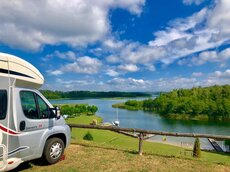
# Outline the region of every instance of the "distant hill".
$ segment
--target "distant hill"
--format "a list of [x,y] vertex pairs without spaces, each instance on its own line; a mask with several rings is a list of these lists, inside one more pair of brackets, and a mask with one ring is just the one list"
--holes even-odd
[[125,97],[149,97],[152,95],[148,93],[138,92],[118,92],[114,91],[106,92],[86,91],[70,91],[66,92],[58,91],[44,90],[40,90],[41,93],[48,99],[58,99],[67,98],[71,99],[88,98],[108,98]]

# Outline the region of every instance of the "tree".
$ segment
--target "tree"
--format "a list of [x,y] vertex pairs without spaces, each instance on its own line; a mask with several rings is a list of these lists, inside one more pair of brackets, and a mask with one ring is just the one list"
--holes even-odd
[[97,106],[91,105],[93,106],[88,106],[87,109],[90,110],[88,111],[92,113],[90,114],[94,114],[93,115],[97,112],[98,108]]
[[201,156],[200,143],[199,138],[196,138],[194,143],[193,152],[193,157],[198,158],[202,157]]

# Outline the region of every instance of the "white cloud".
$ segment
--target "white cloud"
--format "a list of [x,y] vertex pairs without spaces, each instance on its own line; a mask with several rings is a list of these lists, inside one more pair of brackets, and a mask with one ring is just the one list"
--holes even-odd
[[73,61],[77,59],[77,58],[74,52],[73,51],[61,52],[57,50],[56,50],[53,55],[54,56],[59,57],[57,58],[65,59]]
[[89,56],[83,56],[85,57],[80,57],[76,59],[73,63],[69,63],[61,67],[60,69],[52,71],[53,72],[48,71],[50,74],[57,75],[63,74],[67,72],[77,73],[86,74],[94,74],[98,73],[102,65],[101,61],[95,58],[87,57]]
[[230,82],[230,69],[228,69],[222,72],[223,71],[216,71],[212,73],[211,72],[205,80],[203,80],[202,85],[205,86],[218,85],[222,85],[229,84]]
[[200,77],[204,75],[202,72],[193,72],[192,75],[194,77]]
[[[230,1],[226,0],[217,0],[215,4],[211,7],[206,7],[202,9],[198,12],[186,18],[180,19],[175,19],[169,22],[169,26],[162,30],[160,30],[152,34],[156,37],[152,40],[147,45],[136,42],[132,42],[124,41],[123,46],[119,47],[117,51],[113,52],[113,55],[108,57],[107,60],[109,62],[115,61],[116,62],[122,62],[134,64],[140,64],[145,66],[149,64],[153,65],[153,66],[157,63],[161,63],[164,65],[168,65],[180,59],[179,63],[183,64],[186,62],[192,62],[182,58],[184,58],[196,53],[197,53],[223,45],[230,41],[230,23],[228,19],[230,18]],[[200,65],[210,61],[214,62],[215,61],[228,60],[228,51],[227,49],[224,56],[224,52],[218,53],[218,56],[216,55],[214,51],[207,54],[201,52],[199,58],[193,58],[194,63]],[[198,1],[187,1],[187,3],[198,3]]]
[[227,48],[219,52],[216,50],[209,51],[205,51],[200,53],[196,56],[194,56],[191,58],[187,59],[183,59],[179,61],[178,62],[179,65],[190,65],[188,66],[197,65],[202,65],[208,62],[214,62],[223,63],[230,59],[230,48]]
[[46,56],[42,58],[42,62],[43,61],[45,62],[57,57],[61,59],[73,61],[76,60],[77,57],[73,51],[61,52],[57,50],[55,51],[53,51],[55,52],[51,54],[47,54]]
[[119,57],[113,55],[109,55],[111,56],[106,57],[106,61],[109,63],[116,63],[120,62],[120,61]]
[[[154,33],[155,39],[151,41],[149,41],[148,45],[138,43],[138,42],[123,41],[123,44],[119,41],[113,41],[113,44],[111,43],[110,47],[116,47],[110,56],[107,57],[107,62],[111,63],[115,63],[122,62],[134,64],[140,64],[146,66],[150,64],[153,66],[157,63],[162,63],[165,65],[169,65],[177,60],[195,53],[218,46],[222,44],[227,40],[230,40],[230,36],[226,37],[218,37],[219,32],[216,28],[212,27],[210,28],[206,22],[209,18],[213,11],[207,8],[203,8],[203,9],[189,17],[182,19],[176,19],[170,22],[168,27],[166,29],[158,31]],[[114,42],[120,43],[117,45],[123,45],[121,46],[116,46],[117,44],[114,44]]]
[[219,71],[214,72],[212,75],[213,77],[220,78],[229,78],[230,80],[230,70],[229,69],[223,72]]
[[144,0],[129,0],[125,1],[119,0],[69,0],[67,4],[65,0],[46,0],[34,1],[26,0],[20,1],[14,0],[10,1],[6,0],[2,0],[0,4],[0,21],[1,19],[0,28],[0,42],[7,45],[17,48],[29,50],[37,50],[46,44],[54,45],[62,43],[65,43],[72,46],[84,46],[90,43],[103,40],[110,31],[110,25],[108,19],[108,13],[111,8],[121,8],[129,10],[131,13],[139,15],[145,2]]
[[171,78],[162,78],[157,80],[153,80],[152,83],[153,90],[158,91],[169,91],[173,89],[186,88],[191,88],[197,86],[199,86],[200,83],[199,82],[197,79],[192,77],[193,78],[177,77],[173,77]]
[[155,37],[156,37],[155,40],[149,42],[149,45],[152,46],[159,46],[166,45],[171,42],[174,41],[184,38],[187,40],[191,39],[193,37],[193,33],[186,32],[187,30],[192,29],[199,23],[203,21],[204,21],[205,17],[207,14],[207,9],[205,8],[196,13],[191,16],[184,19],[178,19],[171,21],[170,25],[171,26],[165,29],[167,30],[158,31],[154,33]]
[[219,35],[216,36],[223,38],[226,36],[229,38],[230,30],[230,19],[229,21],[230,15],[230,1],[228,0],[219,0],[217,1],[216,2],[216,6],[212,12],[211,12],[209,17],[208,18],[208,27],[215,29],[219,32]]
[[132,64],[125,64],[123,65],[119,65],[118,68],[119,69],[125,72],[137,72],[139,69],[136,65]]
[[52,70],[54,71],[50,70],[47,70],[48,75],[56,75],[56,76],[64,74],[63,73],[63,72],[59,70]]
[[56,83],[55,87],[63,86],[57,89],[72,90],[87,90],[110,91],[114,90],[123,91],[130,91],[169,91],[173,89],[188,88],[203,86],[222,85],[230,83],[230,69],[223,71],[216,71],[205,75],[201,72],[193,73],[191,77],[177,77],[163,78],[152,80],[147,80],[134,78],[130,77],[128,78],[116,77],[107,81],[98,81],[94,79],[90,78],[71,80],[56,79]]
[[90,81],[86,80],[69,80],[67,81],[59,78],[55,80],[57,81],[55,82],[62,84],[70,85],[74,84],[87,85],[93,84],[96,82],[93,80]]
[[195,78],[194,78],[174,77],[172,78],[163,78],[155,80],[147,80],[131,78],[114,78],[106,82],[107,86],[108,87],[112,90],[120,90],[127,91],[127,87],[129,91],[168,91],[173,89],[184,88],[191,88],[195,86],[199,86],[199,81]]
[[145,68],[150,71],[152,71],[152,72],[156,70],[155,66],[151,64],[145,64]]
[[205,1],[206,0],[183,0],[183,3],[186,5],[191,5],[192,4],[199,5]]
[[124,46],[124,42],[112,39],[108,39],[103,42],[103,43],[106,48],[113,49],[111,50],[122,48],[120,47]]
[[129,91],[138,91],[136,90],[142,91],[149,90],[151,85],[150,86],[150,81],[146,80],[146,81],[142,79],[128,78],[114,78],[110,80],[106,83],[110,88],[112,90],[120,90],[127,91],[127,87]]
[[113,77],[115,77],[119,75],[120,74],[116,71],[112,69],[108,69],[106,72],[106,75]]
[[57,79],[56,80],[57,85],[61,85],[63,87],[60,89],[64,89],[65,92],[67,88],[67,90],[89,90],[90,88],[90,91],[93,87],[91,86],[97,83],[93,80],[67,80],[69,81],[65,80],[59,78]]

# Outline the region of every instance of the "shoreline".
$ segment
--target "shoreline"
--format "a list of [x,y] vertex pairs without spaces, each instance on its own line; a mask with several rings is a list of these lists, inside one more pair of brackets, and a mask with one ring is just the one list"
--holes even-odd
[[162,141],[156,140],[147,139],[146,141],[151,142],[158,143],[162,144],[175,146],[187,149],[191,149],[192,150],[193,149],[193,145],[186,144],[184,145],[178,143],[166,141]]
[[230,122],[230,118],[219,117],[217,118],[212,118],[207,115],[192,115],[194,116],[187,114],[176,114],[162,115],[157,112],[152,111],[148,110],[144,110],[143,108],[131,106],[125,105],[124,101],[123,103],[121,103],[113,104],[112,107],[115,108],[123,109],[131,111],[138,111],[149,112],[161,116],[162,118],[169,119],[185,121],[194,120],[192,121],[196,121],[209,122],[207,121],[216,122],[214,121],[223,122]]
[[128,99],[143,98],[149,98],[149,96],[142,96],[128,97],[122,97],[118,96],[120,97],[83,97],[69,98],[57,98],[51,99],[53,98],[46,98],[49,100],[80,100],[95,99],[103,99],[108,100],[106,99],[111,100],[117,100]]

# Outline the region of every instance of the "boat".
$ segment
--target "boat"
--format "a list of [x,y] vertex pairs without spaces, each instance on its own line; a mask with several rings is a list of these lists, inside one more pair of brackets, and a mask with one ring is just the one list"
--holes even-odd
[[112,122],[112,125],[117,126],[119,126],[120,123],[118,119],[118,108],[116,108],[117,112],[116,110],[116,117],[117,117],[115,121]]

